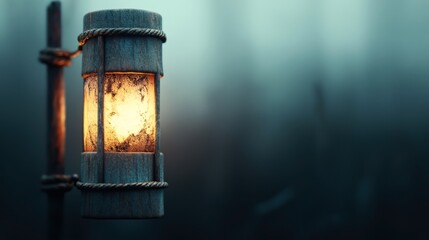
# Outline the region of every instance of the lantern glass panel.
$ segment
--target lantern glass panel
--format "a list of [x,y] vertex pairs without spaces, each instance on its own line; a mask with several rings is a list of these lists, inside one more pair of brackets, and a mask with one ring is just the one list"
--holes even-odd
[[[155,152],[156,124],[155,103],[156,105],[154,74],[131,74],[111,73],[105,75],[104,92],[104,152]],[[98,106],[97,75],[90,75],[84,79],[84,115],[83,119],[84,131],[84,152],[95,152],[97,149],[97,126]]]

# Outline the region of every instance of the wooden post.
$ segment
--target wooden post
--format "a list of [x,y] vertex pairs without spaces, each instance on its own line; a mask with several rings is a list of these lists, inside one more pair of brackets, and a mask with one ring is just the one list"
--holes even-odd
[[[64,90],[63,67],[56,66],[48,64],[47,67],[48,80],[47,89],[47,110],[48,124],[47,128],[48,132],[48,157],[47,172],[49,175],[60,174],[64,174],[64,160],[65,138],[65,95]],[[62,231],[63,215],[64,192],[48,192],[48,239],[59,239]],[[52,2],[47,9],[47,43],[48,47],[61,48],[61,6],[60,2]]]

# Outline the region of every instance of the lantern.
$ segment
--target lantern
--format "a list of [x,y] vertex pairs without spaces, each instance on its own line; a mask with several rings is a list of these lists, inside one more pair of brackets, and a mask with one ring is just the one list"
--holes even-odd
[[163,155],[160,150],[160,79],[163,74],[162,65],[162,44],[165,40],[165,36],[161,29],[161,15],[149,11],[125,9],[123,10],[105,10],[88,13],[84,17],[84,31],[79,37],[82,53],[82,76],[84,80],[83,133],[83,151],[81,161],[81,181],[77,186],[83,193],[82,216],[92,218],[150,218],[159,217],[164,214],[163,201],[163,189],[166,185],[163,174]]

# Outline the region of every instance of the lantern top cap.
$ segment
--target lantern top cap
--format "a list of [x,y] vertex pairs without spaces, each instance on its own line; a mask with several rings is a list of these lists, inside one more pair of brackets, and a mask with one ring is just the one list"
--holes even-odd
[[114,9],[110,10],[102,10],[98,11],[90,12],[84,15],[84,31],[92,29],[103,28],[146,28],[157,29],[162,30],[162,19],[161,15],[157,13],[144,10],[136,9]]

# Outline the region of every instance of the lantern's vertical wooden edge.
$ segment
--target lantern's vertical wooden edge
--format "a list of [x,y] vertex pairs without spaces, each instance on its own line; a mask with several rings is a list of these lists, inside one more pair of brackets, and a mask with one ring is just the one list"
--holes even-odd
[[164,157],[162,152],[161,151],[161,135],[160,114],[160,73],[155,73],[155,90],[156,102],[155,106],[156,118],[156,136],[155,153],[155,157],[154,162],[155,160],[154,169],[154,181],[164,181]]
[[154,181],[164,182],[164,156],[162,152],[158,152],[160,153],[155,154],[154,163]]
[[[98,160],[99,172],[104,173],[104,81],[105,75],[104,77],[105,72],[104,68],[105,64],[104,53],[105,48],[104,43],[104,39],[101,35],[97,38],[98,42],[98,65],[97,74],[98,90],[97,94],[98,98],[97,130],[97,152]],[[104,174],[99,174],[99,182],[104,182]]]
[[161,138],[160,119],[160,73],[155,73],[155,105],[156,121],[156,135],[155,152],[158,153],[160,152],[161,147],[160,142],[161,144]]

